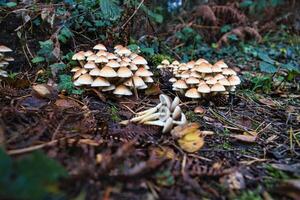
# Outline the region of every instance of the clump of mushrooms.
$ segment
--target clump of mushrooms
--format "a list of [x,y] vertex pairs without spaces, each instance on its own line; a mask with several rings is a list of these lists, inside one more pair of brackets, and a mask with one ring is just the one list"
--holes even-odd
[[7,71],[3,70],[10,64],[8,63],[14,61],[14,58],[4,55],[7,53],[12,52],[12,49],[9,48],[3,45],[0,45],[0,77],[6,77],[8,76]]
[[132,52],[127,48],[120,45],[114,46],[114,52],[109,52],[103,44],[97,44],[92,50],[84,51],[79,51],[71,58],[81,64],[70,71],[75,73],[73,77],[75,86],[84,86],[98,89],[103,92],[111,92],[117,96],[132,95],[134,90],[137,96],[137,90],[142,90],[148,88],[149,84],[155,82],[152,78],[153,74],[149,69],[146,59]]
[[235,91],[237,85],[241,84],[241,81],[237,74],[233,69],[229,68],[227,64],[223,60],[217,61],[214,65],[210,64],[207,60],[201,58],[196,61],[191,61],[187,63],[180,63],[177,61],[172,62],[171,64],[163,61],[159,67],[161,69],[165,69],[170,71],[173,73],[173,77],[169,80],[173,85],[173,90],[179,92],[183,94],[189,98],[196,99],[203,98],[210,94],[210,95],[214,95],[218,93],[225,94]]
[[121,124],[129,124],[127,123],[132,122],[139,123],[149,125],[154,125],[163,127],[162,133],[166,133],[170,131],[171,131],[173,127],[179,125],[183,125],[187,123],[187,120],[185,115],[182,111],[179,105],[180,101],[178,97],[175,97],[173,101],[171,98],[164,94],[159,95],[160,102],[157,106],[153,107],[141,112],[136,113],[136,117],[132,118],[132,119],[121,122]]

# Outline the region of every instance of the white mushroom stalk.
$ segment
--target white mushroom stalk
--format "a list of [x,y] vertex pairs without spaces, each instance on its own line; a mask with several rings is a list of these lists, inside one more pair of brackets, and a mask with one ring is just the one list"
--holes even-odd
[[176,96],[172,102],[171,98],[164,94],[159,95],[160,103],[156,106],[147,110],[140,112],[138,112],[136,117],[132,118],[132,119],[121,122],[121,124],[127,124],[130,122],[134,122],[142,124],[158,126],[164,127],[163,128],[162,132],[165,133],[169,132],[174,126],[175,125],[180,125],[188,123],[184,114],[179,106],[180,99]]

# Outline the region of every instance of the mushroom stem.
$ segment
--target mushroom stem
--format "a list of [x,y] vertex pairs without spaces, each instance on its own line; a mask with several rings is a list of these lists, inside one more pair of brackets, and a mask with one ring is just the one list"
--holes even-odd
[[155,120],[157,121],[148,121],[144,122],[144,124],[149,125],[162,126],[164,126],[165,122],[164,122],[160,120]]
[[162,113],[155,113],[150,115],[149,115],[143,118],[140,122],[141,123],[145,123],[143,122],[150,121],[156,119],[158,119]]
[[184,125],[188,122],[187,121],[186,117],[182,112],[180,121],[173,121],[174,124],[179,125]]
[[172,102],[171,105],[171,111],[175,111],[173,110],[179,105],[180,101],[180,99],[176,96]]
[[151,114],[156,112],[162,105],[162,103],[159,103],[158,105],[154,107],[147,110],[136,113],[138,115],[143,115],[148,113]]

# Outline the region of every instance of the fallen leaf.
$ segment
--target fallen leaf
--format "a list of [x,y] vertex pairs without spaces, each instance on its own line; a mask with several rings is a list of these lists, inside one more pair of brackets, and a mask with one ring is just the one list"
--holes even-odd
[[35,96],[42,98],[52,99],[56,98],[58,94],[56,90],[52,87],[48,85],[44,84],[36,84],[38,85],[33,85],[32,87],[33,95],[37,95]]
[[260,98],[258,101],[263,104],[268,105],[266,106],[276,107],[277,105],[272,99],[266,98]]
[[201,136],[208,136],[216,134],[212,131],[201,131]]
[[176,155],[173,149],[172,149],[168,147],[157,147],[153,148],[150,148],[150,154],[158,158],[166,158],[170,160],[174,160],[176,156]]
[[224,184],[229,188],[235,190],[240,190],[245,188],[246,186],[243,174],[237,171],[235,171],[222,178],[221,181]]
[[240,134],[236,135],[231,135],[229,136],[237,140],[244,142],[250,143],[254,143],[256,142],[256,138],[258,137],[250,135],[245,135]]
[[299,199],[300,193],[300,180],[298,179],[296,180],[287,180],[281,183],[275,190],[275,192],[277,192],[290,197],[291,198],[296,200]]
[[189,124],[177,126],[171,131],[171,135],[176,139],[180,138],[189,133],[197,131],[200,127],[201,126],[197,123],[189,123]]
[[187,134],[180,139],[178,141],[179,146],[185,151],[191,153],[195,152],[202,148],[204,144],[204,139],[200,136],[199,132],[192,132]]
[[160,84],[152,84],[150,87],[145,90],[145,94],[148,95],[159,95],[161,92],[159,85]]
[[56,100],[54,104],[58,107],[62,109],[72,108],[74,107],[78,107],[79,109],[80,105],[75,101],[70,99],[60,99]]

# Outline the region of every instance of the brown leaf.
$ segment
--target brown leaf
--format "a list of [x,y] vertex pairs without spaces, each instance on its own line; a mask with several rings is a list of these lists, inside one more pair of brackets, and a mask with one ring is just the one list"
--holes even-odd
[[197,123],[190,123],[186,125],[177,126],[171,131],[171,135],[175,138],[180,138],[189,133],[197,131],[200,127],[201,126]]
[[296,180],[288,180],[283,182],[280,186],[276,188],[275,192],[276,192],[289,196],[291,198],[296,200],[299,199],[300,193],[300,180],[298,179]]
[[161,92],[159,85],[160,84],[153,84],[148,88],[146,89],[145,94],[148,95],[159,95]]
[[230,135],[230,137],[234,138],[239,141],[244,142],[251,143],[255,143],[256,141],[257,136],[256,138],[256,136],[248,135],[239,134],[237,135]]
[[80,105],[75,101],[70,99],[59,99],[55,101],[55,105],[61,109],[65,109],[74,107],[78,107],[79,109]]

